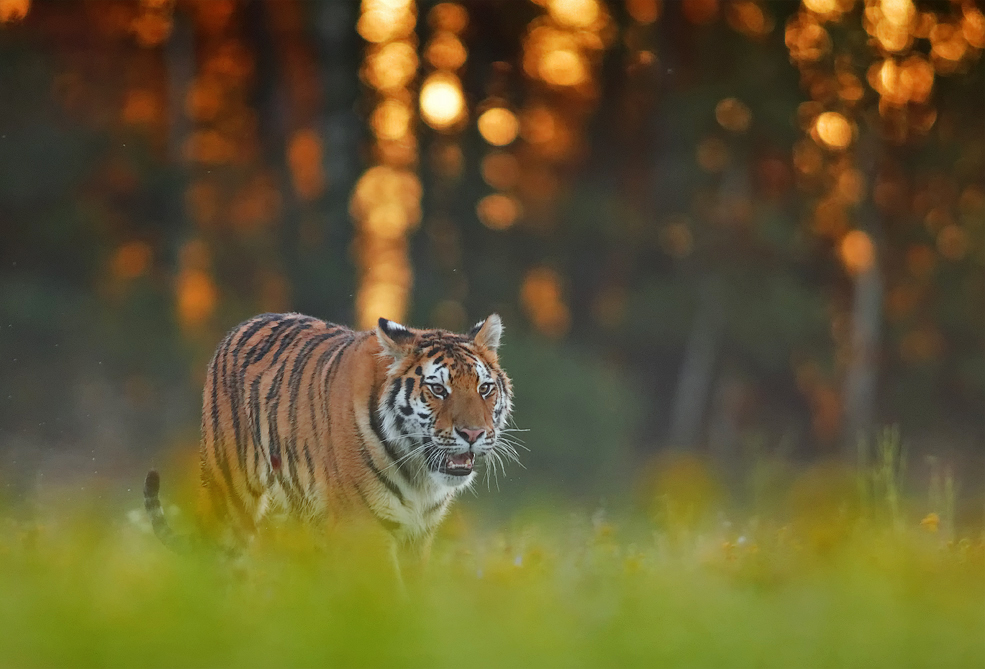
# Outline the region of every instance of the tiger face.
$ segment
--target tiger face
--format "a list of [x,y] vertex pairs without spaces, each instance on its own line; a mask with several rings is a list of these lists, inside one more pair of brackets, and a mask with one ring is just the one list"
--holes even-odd
[[398,446],[397,460],[417,464],[408,468],[442,486],[457,487],[473,482],[475,463],[481,459],[491,460],[489,466],[503,465],[503,458],[516,460],[516,452],[503,437],[511,411],[512,393],[510,381],[499,365],[496,351],[502,334],[502,323],[497,314],[477,323],[465,337],[440,330],[411,330],[391,321],[380,319],[377,334],[384,356],[392,359],[378,404],[378,413],[387,438]]

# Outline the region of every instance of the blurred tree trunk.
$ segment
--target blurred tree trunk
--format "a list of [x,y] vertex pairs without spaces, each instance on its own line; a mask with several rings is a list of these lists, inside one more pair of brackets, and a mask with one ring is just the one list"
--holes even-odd
[[686,449],[694,448],[702,436],[702,429],[711,399],[712,388],[715,378],[716,362],[724,332],[725,318],[724,311],[723,282],[735,239],[736,231],[741,230],[743,222],[737,214],[751,198],[751,188],[748,166],[741,162],[725,172],[718,187],[716,211],[711,222],[722,233],[711,250],[716,268],[708,271],[699,288],[698,309],[689,334],[674,399],[668,440],[671,447]]
[[165,44],[165,60],[167,68],[168,86],[168,156],[170,161],[177,165],[183,164],[183,146],[189,133],[190,123],[185,111],[185,103],[186,95],[195,76],[196,71],[193,28],[190,17],[181,11],[175,11],[173,19],[173,32]]
[[843,448],[847,456],[854,457],[859,439],[871,433],[873,421],[878,370],[878,355],[881,343],[884,296],[885,292],[881,266],[884,248],[880,214],[872,196],[877,176],[880,143],[871,132],[862,140],[859,147],[860,167],[869,180],[869,195],[858,209],[859,229],[868,234],[873,246],[872,262],[866,269],[855,276],[852,306],[849,359],[842,390],[843,434]]
[[879,261],[880,249],[874,238],[875,259],[871,266],[855,278],[851,321],[850,356],[843,387],[844,445],[847,454],[854,454],[858,439],[868,434],[872,428],[878,367],[878,352],[880,347],[884,292],[884,288]]
[[348,205],[348,194],[357,179],[362,166],[360,144],[365,128],[357,113],[356,106],[360,93],[359,69],[362,51],[358,36],[352,28],[358,19],[359,7],[357,3],[343,3],[327,2],[312,8],[318,60],[322,87],[326,94],[321,122],[326,154],[325,160],[329,191],[340,203],[344,212]]
[[713,273],[705,277],[699,290],[698,307],[688,338],[674,399],[668,441],[672,448],[688,449],[694,447],[700,437],[702,421],[708,401],[724,322],[721,289],[718,276]]

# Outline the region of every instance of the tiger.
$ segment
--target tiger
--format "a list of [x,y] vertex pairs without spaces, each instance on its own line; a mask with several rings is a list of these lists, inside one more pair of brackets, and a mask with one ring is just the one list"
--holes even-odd
[[391,539],[391,543],[425,560],[435,533],[455,497],[475,484],[478,462],[489,468],[519,459],[507,432],[513,406],[513,388],[497,357],[503,329],[501,318],[494,313],[462,335],[439,329],[414,329],[381,317],[374,330],[358,331],[297,313],[259,315],[236,326],[219,344],[209,364],[203,391],[197,518],[198,530],[191,535],[176,535],[167,522],[159,499],[160,477],[153,469],[147,474],[144,487],[145,507],[156,535],[166,545],[181,552],[195,540],[238,554],[251,543],[262,520],[275,510],[306,523],[332,525],[352,519],[366,519]]

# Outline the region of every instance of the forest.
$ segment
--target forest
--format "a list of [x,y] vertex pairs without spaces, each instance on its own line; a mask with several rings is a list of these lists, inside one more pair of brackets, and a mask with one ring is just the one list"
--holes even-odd
[[[0,665],[446,665],[459,659],[441,632],[467,614],[490,630],[481,664],[591,666],[665,663],[694,666],[968,666],[985,661],[985,75],[985,13],[975,0],[74,0],[0,0],[0,625],[16,633],[0,641]],[[439,535],[429,589],[394,604],[378,583],[341,560],[342,584],[292,539],[302,563],[272,547],[255,586],[225,599],[210,566],[176,563],[153,542],[138,494],[147,469],[161,469],[176,524],[189,523],[197,480],[203,381],[215,347],[235,324],[263,312],[298,312],[365,330],[384,317],[410,326],[463,332],[493,312],[504,320],[501,362],[513,381],[522,460],[461,498]],[[44,619],[73,630],[51,645],[35,627]],[[626,630],[667,624],[665,635],[632,639]],[[254,635],[248,608],[272,617],[270,627]],[[435,629],[407,617],[417,604],[434,616]],[[384,642],[373,636],[371,620],[384,620],[395,635]],[[293,623],[303,630],[291,652],[279,645]],[[141,628],[135,612],[163,620],[157,632]],[[309,581],[312,594],[265,595]],[[819,621],[812,635],[791,626],[804,618]],[[716,644],[702,636],[727,620]],[[205,627],[228,623],[209,641]]]

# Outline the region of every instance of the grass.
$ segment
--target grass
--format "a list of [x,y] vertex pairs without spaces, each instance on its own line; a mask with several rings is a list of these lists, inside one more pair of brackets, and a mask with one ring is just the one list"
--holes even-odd
[[665,463],[643,495],[651,502],[648,513],[579,513],[560,506],[530,510],[503,524],[459,515],[449,520],[426,573],[410,581],[402,596],[379,549],[354,541],[326,551],[313,551],[308,534],[289,528],[272,528],[263,535],[245,580],[210,560],[170,555],[148,532],[142,517],[112,506],[51,513],[43,522],[0,520],[0,667],[101,666],[401,666],[578,667],[582,666],[985,667],[985,543],[980,528],[948,537],[946,481],[937,481],[941,510],[912,514],[899,489],[899,455],[884,437],[871,458],[854,473],[822,466],[792,478],[782,506],[769,513],[725,513],[694,461]]

